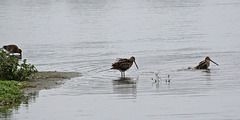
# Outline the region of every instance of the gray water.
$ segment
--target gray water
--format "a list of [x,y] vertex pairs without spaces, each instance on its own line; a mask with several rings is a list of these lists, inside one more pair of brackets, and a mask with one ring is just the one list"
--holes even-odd
[[[0,45],[17,44],[23,51],[23,57],[36,66],[39,71],[55,71],[80,72],[84,76],[71,79],[57,88],[40,91],[34,99],[9,110],[7,115],[1,116],[1,119],[26,120],[34,119],[35,120],[51,119],[64,120],[68,119],[75,120],[135,120],[184,119],[188,120],[205,119],[217,120],[240,119],[240,78],[239,70],[240,64],[240,4],[239,0],[0,0]],[[134,66],[126,72],[127,79],[121,80],[119,71],[109,69],[116,58],[130,58],[133,55],[136,59],[139,69]],[[194,67],[207,56],[216,62],[221,66],[211,65],[209,70],[186,70],[187,67]],[[156,83],[151,79],[156,79],[156,72],[162,79]],[[170,74],[170,83],[164,82]]]

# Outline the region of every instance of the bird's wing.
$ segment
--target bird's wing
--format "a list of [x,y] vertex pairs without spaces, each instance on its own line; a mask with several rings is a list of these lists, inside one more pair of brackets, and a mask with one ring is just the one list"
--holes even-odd
[[202,69],[199,67],[202,67],[203,63],[204,65],[206,61],[204,60],[202,61],[194,68],[198,69]]
[[199,65],[201,65],[205,64],[205,60],[204,60],[200,62]]
[[124,59],[120,58],[116,60],[117,61],[112,64],[112,69],[115,69],[124,67],[124,69],[126,65],[127,67],[128,62],[131,62],[127,59]]
[[117,58],[116,62],[114,63],[119,62],[124,62],[129,60],[125,58]]

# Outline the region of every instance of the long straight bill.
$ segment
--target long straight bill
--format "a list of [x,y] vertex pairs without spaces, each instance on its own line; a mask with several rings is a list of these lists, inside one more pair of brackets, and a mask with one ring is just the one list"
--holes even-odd
[[211,60],[210,61],[212,62],[218,66],[219,66],[217,63]]
[[134,60],[134,62],[138,70],[138,66]]

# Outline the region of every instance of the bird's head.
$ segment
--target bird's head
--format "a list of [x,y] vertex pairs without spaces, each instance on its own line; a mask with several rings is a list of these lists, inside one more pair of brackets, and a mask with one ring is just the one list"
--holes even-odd
[[217,65],[218,67],[218,64],[212,60],[211,61],[210,57],[207,56],[205,59],[205,61],[210,61]]
[[131,62],[134,62],[138,70],[138,66],[135,61],[135,57],[132,56],[130,59]]
[[20,48],[19,51],[20,56],[22,56],[22,50]]

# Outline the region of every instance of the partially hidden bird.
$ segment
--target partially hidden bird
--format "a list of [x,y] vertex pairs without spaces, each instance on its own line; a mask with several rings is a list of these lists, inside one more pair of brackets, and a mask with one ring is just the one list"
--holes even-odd
[[21,56],[16,56],[16,57],[20,59],[22,58],[22,50],[20,48],[19,49],[17,45],[11,44],[12,45],[7,45],[3,46],[4,49],[10,53],[12,53],[12,55],[13,56],[14,56],[16,55],[13,55],[15,53],[19,53],[20,55]]

